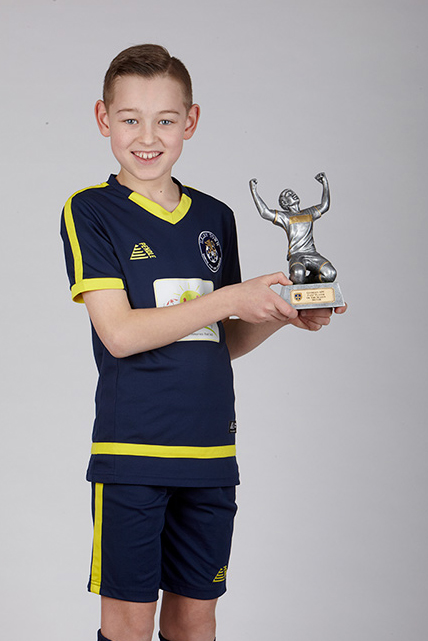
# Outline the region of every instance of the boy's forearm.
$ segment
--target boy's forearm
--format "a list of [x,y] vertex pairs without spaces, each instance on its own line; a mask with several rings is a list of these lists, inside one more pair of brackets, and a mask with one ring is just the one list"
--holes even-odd
[[[131,309],[125,290],[101,290],[83,293],[83,297],[96,332],[103,343],[113,356],[120,358],[162,347],[181,339],[206,326],[232,316],[237,316],[248,324],[262,325],[277,321],[283,323],[297,317],[297,312],[276,293],[271,289],[271,285],[286,285],[291,283],[282,272],[279,272],[221,288],[199,298],[176,305],[162,308]],[[241,344],[259,344],[264,338],[259,339],[257,331],[246,328],[243,338],[239,339]],[[259,330],[262,337],[266,330]],[[246,347],[244,353],[250,350]],[[268,335],[276,330],[272,329]]]
[[238,358],[252,351],[277,331],[289,323],[289,321],[272,321],[259,324],[254,324],[243,321],[240,319],[228,319],[224,321],[224,325],[226,336],[226,340],[231,360]]
[[224,288],[201,297],[178,305],[161,308],[131,309],[125,293],[111,290],[103,292],[89,292],[83,295],[94,327],[99,337],[113,356],[120,358],[162,347],[181,339],[190,334],[229,315],[229,301],[228,292]]

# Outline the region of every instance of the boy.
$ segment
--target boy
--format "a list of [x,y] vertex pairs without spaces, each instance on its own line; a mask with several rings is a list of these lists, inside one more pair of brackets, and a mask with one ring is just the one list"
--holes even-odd
[[194,136],[201,109],[193,103],[190,77],[183,64],[158,45],[140,45],[125,50],[114,59],[105,77],[103,100],[96,103],[95,115],[102,136],[110,137],[113,153],[120,165],[120,172],[101,185],[77,192],[64,207],[61,230],[73,300],[85,303],[92,321],[94,354],[99,371],[92,453],[87,475],[93,486],[94,539],[89,590],[101,595],[101,626],[98,641],[148,641],[152,638],[158,589],[163,590],[159,638],[171,641],[213,641],[215,634],[215,605],[224,590],[235,511],[235,486],[239,482],[234,443],[236,429],[231,360],[248,352],[285,324],[316,330],[329,323],[330,311],[321,309],[298,313],[270,289],[270,285],[291,283],[281,272],[241,282],[233,214],[226,206],[211,197],[182,185],[170,175],[184,142]]

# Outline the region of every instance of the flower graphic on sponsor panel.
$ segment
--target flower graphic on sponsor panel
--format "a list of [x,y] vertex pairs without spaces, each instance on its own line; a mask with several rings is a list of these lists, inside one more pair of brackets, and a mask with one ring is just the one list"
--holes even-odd
[[202,295],[198,293],[199,292],[188,290],[187,289],[180,297],[180,303],[195,299],[200,297]]
[[[197,291],[191,290],[186,290],[180,285],[181,290],[182,288],[182,293],[178,293],[174,292],[173,297],[168,300],[163,306],[168,306],[178,304],[201,297],[202,294]],[[196,288],[199,289],[199,286]]]

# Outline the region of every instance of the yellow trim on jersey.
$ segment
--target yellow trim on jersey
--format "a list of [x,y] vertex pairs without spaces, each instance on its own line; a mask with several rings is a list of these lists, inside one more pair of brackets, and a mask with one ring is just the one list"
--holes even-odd
[[182,194],[179,204],[173,212],[168,211],[158,204],[136,192],[132,192],[128,198],[135,203],[155,216],[174,225],[184,218],[190,208],[192,201],[186,194]]
[[[74,260],[74,266],[75,284],[72,288],[72,298],[77,302],[83,302],[82,296],[78,296],[84,291],[89,291],[82,287],[83,279],[83,260],[72,213],[72,201],[75,196],[87,190],[108,187],[108,183],[107,182],[87,188],[85,188],[74,193],[67,201],[64,208],[64,220],[71,247]],[[95,287],[92,289],[102,289],[106,287]],[[100,279],[90,279],[93,280],[102,280]],[[123,289],[123,283],[121,288]]]
[[313,222],[313,218],[312,214],[307,214],[305,215],[301,215],[291,216],[289,219],[290,224],[300,223]]
[[71,290],[73,302],[84,303],[82,293],[90,291],[109,289],[117,289],[124,290],[124,284],[122,279],[116,278],[94,278],[90,279],[83,279],[72,286]]
[[91,576],[90,591],[100,595],[102,563],[102,546],[101,548],[102,534],[103,508],[103,495],[104,485],[96,482],[95,489],[95,499],[94,522],[94,529],[93,550],[91,570]]
[[212,459],[232,457],[236,455],[236,445],[204,447],[182,446],[168,446],[130,443],[109,443],[93,443],[91,451],[93,455],[105,454],[110,455],[135,456],[143,456],[161,458],[177,458],[200,459]]

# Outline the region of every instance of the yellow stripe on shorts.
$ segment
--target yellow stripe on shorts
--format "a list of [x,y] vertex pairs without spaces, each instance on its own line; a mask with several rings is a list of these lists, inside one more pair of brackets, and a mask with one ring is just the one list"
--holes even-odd
[[101,483],[96,483],[95,488],[95,501],[94,524],[93,552],[92,559],[91,574],[90,591],[100,595],[102,563],[102,549],[101,545],[102,541],[103,504],[103,495],[104,485]]

